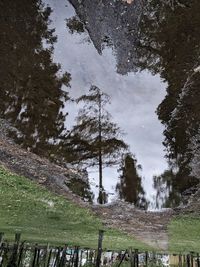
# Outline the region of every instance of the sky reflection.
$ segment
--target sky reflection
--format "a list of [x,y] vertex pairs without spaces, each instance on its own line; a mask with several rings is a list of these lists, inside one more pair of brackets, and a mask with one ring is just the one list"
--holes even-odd
[[[55,46],[55,50],[54,57],[55,61],[61,63],[63,71],[67,71],[71,73],[72,77],[70,94],[73,98],[81,95],[89,89],[92,84],[96,85],[111,96],[111,104],[109,109],[114,119],[126,134],[124,137],[125,141],[130,145],[131,150],[136,156],[138,163],[142,165],[142,169],[141,174],[143,178],[143,184],[148,198],[152,200],[154,193],[152,182],[153,175],[160,175],[167,167],[167,163],[164,157],[164,148],[162,144],[163,138],[163,128],[155,113],[157,107],[163,99],[165,95],[165,84],[161,82],[159,76],[154,76],[146,71],[139,73],[130,73],[127,75],[121,75],[116,72],[116,62],[115,57],[111,48],[103,50],[103,54],[99,55],[92,43],[88,42],[89,36],[85,33],[81,34],[70,34],[66,26],[66,19],[76,14],[73,8],[67,1],[56,0],[45,0],[45,2],[51,6],[53,10],[51,17],[52,21],[52,27],[55,27],[58,40]],[[118,175],[115,169],[111,168],[104,171],[104,187],[110,193],[114,193]],[[77,111],[77,107],[72,104],[66,107],[69,112],[67,119],[67,125],[72,124]],[[98,190],[95,186],[98,182],[98,176],[92,172],[90,176],[92,187],[97,196]],[[109,200],[115,198],[115,195],[110,195]]]

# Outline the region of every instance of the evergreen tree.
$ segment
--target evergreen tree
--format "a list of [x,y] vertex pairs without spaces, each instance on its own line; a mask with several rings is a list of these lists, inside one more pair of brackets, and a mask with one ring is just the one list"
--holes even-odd
[[64,101],[68,100],[68,94],[62,90],[63,85],[69,86],[71,77],[68,72],[63,75],[59,75],[60,65],[53,62],[53,47],[56,37],[54,34],[54,29],[49,28],[50,20],[51,8],[44,6],[41,0],[29,0],[11,1],[1,0],[0,7],[3,12],[1,19],[0,30],[0,58],[2,67],[0,70],[0,77],[1,81],[0,86],[0,116],[8,120],[19,130],[20,134],[14,135],[16,141],[25,147],[29,147],[34,152],[48,156],[54,151],[59,139],[65,128],[64,124],[66,115],[62,111],[64,105]]
[[177,207],[181,203],[183,199],[182,196],[186,193],[188,188],[190,188],[195,187],[199,183],[199,179],[195,178],[183,173],[178,172],[176,173],[171,169],[167,170],[165,170],[161,175],[155,176],[153,177],[154,181],[154,187],[157,191],[155,199],[156,207],[157,209],[164,208],[172,208]]
[[157,113],[159,118],[165,127],[164,134],[165,137],[164,144],[166,146],[167,156],[171,164],[180,169],[182,176],[191,172],[190,165],[194,153],[189,149],[191,141],[198,134],[200,112],[199,105],[199,72],[193,72],[200,64],[199,56],[200,54],[200,40],[199,35],[200,19],[199,14],[200,2],[197,0],[173,1],[151,0],[145,5],[145,9],[141,19],[139,32],[140,40],[137,44],[137,64],[140,69],[148,69],[154,73],[159,73],[161,77],[167,84],[167,93],[164,99],[157,109]]
[[111,121],[111,116],[105,107],[109,102],[110,99],[108,95],[102,92],[99,88],[95,86],[91,86],[89,93],[80,97],[77,101],[77,103],[83,102],[84,104],[80,110],[76,119],[76,124],[70,133],[68,138],[68,142],[65,142],[65,147],[71,154],[71,159],[68,160],[75,163],[79,163],[87,167],[93,167],[98,166],[99,172],[99,203],[102,204],[105,198],[104,196],[103,181],[103,167],[112,166],[119,163],[120,155],[128,148],[124,141],[120,139],[121,132],[119,127]]
[[142,179],[139,175],[138,172],[139,166],[137,166],[137,160],[130,154],[126,154],[122,159],[121,165],[119,170],[120,174],[120,181],[117,185],[116,187],[116,191],[118,191],[120,199],[122,199],[128,202],[133,203],[138,207],[140,208],[147,209],[148,205],[148,202],[145,197],[145,193],[143,188],[142,185]]

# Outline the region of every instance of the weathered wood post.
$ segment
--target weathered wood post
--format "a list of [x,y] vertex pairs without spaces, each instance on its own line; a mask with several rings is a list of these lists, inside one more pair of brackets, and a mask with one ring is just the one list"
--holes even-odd
[[51,266],[50,265],[52,253],[52,248],[49,253],[47,264],[47,267]]
[[62,255],[59,263],[58,266],[61,267],[65,266],[66,259],[67,247],[68,246],[65,246],[62,251]]
[[48,258],[49,247],[49,243],[48,242],[46,248],[44,248],[44,258],[43,256],[44,263],[44,267],[46,267],[47,266]]
[[58,247],[58,249],[56,255],[55,262],[54,263],[54,267],[57,267],[60,260],[61,247]]
[[79,247],[77,247],[79,246],[75,247],[75,260],[74,267],[78,267],[79,261]]
[[179,254],[179,262],[178,266],[181,267],[182,267],[182,256],[183,255]]
[[35,267],[37,256],[37,252],[38,248],[37,247],[37,243],[35,246],[33,259],[32,266],[33,267]]
[[0,232],[0,247],[3,241],[4,233],[2,232]]
[[191,255],[187,254],[186,259],[187,267],[190,267],[190,256]]
[[15,236],[15,242],[13,246],[13,251],[11,256],[7,267],[16,267],[17,265],[18,252],[19,244],[21,236],[21,233],[16,233]]
[[19,267],[21,263],[24,251],[24,247],[25,241],[21,243],[19,251],[19,255],[18,260],[17,267]]
[[194,263],[193,265],[194,257],[194,252],[190,252],[191,266],[192,267],[193,267]]
[[131,267],[135,267],[135,254],[134,256],[133,252],[131,247],[129,250],[130,261],[130,265]]
[[145,254],[145,266],[147,267],[148,265],[148,251],[146,251]]
[[88,263],[89,257],[89,252],[87,248],[86,261],[86,265]]
[[90,250],[89,257],[89,264],[91,264],[95,263],[95,256],[96,258],[95,250]]
[[184,253],[183,258],[183,265],[186,265],[186,255]]
[[139,266],[139,262],[138,249],[135,249],[134,255],[134,259],[135,267],[138,267]]
[[71,266],[73,267],[74,263],[75,249],[72,253],[72,248],[71,251],[72,255],[71,260]]
[[101,263],[102,246],[104,232],[103,230],[99,230],[98,246],[97,255],[96,263],[96,267],[100,267]]
[[[0,232],[0,256],[4,255],[3,254],[4,248],[2,242],[3,244],[3,239],[4,233]],[[0,263],[1,265],[1,261]]]
[[40,263],[40,248],[38,248],[37,252],[36,263],[36,267],[39,267]]
[[197,267],[200,267],[199,252],[198,254],[197,252]]

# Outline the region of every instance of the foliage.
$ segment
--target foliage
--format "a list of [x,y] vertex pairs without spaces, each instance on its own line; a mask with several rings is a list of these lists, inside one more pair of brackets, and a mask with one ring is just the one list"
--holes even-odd
[[78,115],[76,119],[76,124],[71,131],[68,137],[68,144],[67,142],[63,144],[67,150],[71,151],[72,157],[71,161],[74,163],[79,163],[88,167],[93,167],[99,165],[99,151],[100,149],[103,159],[102,165],[106,167],[114,165],[119,163],[120,155],[123,151],[127,149],[127,145],[120,139],[121,131],[117,125],[111,121],[111,116],[104,107],[109,103],[110,99],[108,95],[102,92],[101,92],[99,88],[95,86],[91,86],[90,90],[88,95],[83,95],[77,99],[77,103],[83,102],[84,106],[80,109]]
[[139,175],[138,172],[138,168],[136,159],[130,154],[125,154],[122,159],[121,165],[119,170],[120,174],[120,182],[117,184],[116,189],[118,191],[120,198],[128,202],[135,204],[136,207],[147,209],[148,205],[148,201],[145,198],[145,194],[144,190],[142,186],[142,179]]
[[156,206],[157,209],[164,208],[173,208],[179,206],[183,200],[183,195],[185,191],[189,188],[195,187],[199,182],[199,179],[185,175],[184,175],[179,172],[175,172],[171,169],[167,170],[165,170],[161,175],[153,177],[154,181],[154,187],[156,190],[155,202]]
[[70,86],[71,77],[69,73],[60,74],[60,65],[53,62],[53,46],[56,41],[55,30],[49,27],[50,21],[51,8],[43,5],[41,0],[26,1],[26,0],[10,2],[4,0],[0,2],[0,7],[4,14],[1,18],[1,26],[0,37],[1,41],[0,46],[1,53],[0,58],[2,67],[0,71],[0,77],[1,81],[0,90],[0,96],[1,100],[0,107],[0,115],[7,119],[19,129],[19,134],[13,133],[14,138],[25,147],[29,147],[33,151],[47,156],[55,151],[58,140],[64,132],[65,128],[64,123],[67,114],[63,113],[64,102],[69,99],[68,94],[63,90],[63,86]]
[[79,20],[77,16],[74,16],[68,19],[67,20],[67,26],[69,29],[71,34],[75,33],[73,32],[79,33],[83,33],[85,31],[84,26],[84,24]]
[[87,183],[80,179],[73,179],[67,183],[68,188],[74,193],[79,196],[86,201],[90,201],[88,202],[92,203],[94,196],[94,195],[90,190],[90,188]]
[[71,159],[67,160],[79,164],[86,167],[92,167],[99,166],[99,197],[98,199],[100,204],[106,203],[107,196],[103,187],[103,181],[102,183],[103,176],[102,171],[103,167],[113,166],[114,165],[119,164],[120,155],[129,148],[121,138],[120,140],[120,128],[116,124],[111,121],[111,116],[105,107],[109,102],[109,96],[101,91],[97,86],[90,86],[89,94],[83,95],[77,99],[77,103],[83,102],[84,104],[80,110],[76,119],[76,125],[72,129],[68,136],[67,140],[64,140],[63,145],[64,150],[68,151],[67,155],[71,155]]
[[164,134],[165,136],[164,145],[166,146],[167,156],[171,163],[179,167],[180,171],[183,175],[189,175],[191,170],[189,165],[193,156],[190,147],[190,141],[197,133],[199,126],[199,116],[200,112],[198,103],[199,97],[199,73],[194,73],[194,69],[200,65],[199,58],[200,53],[199,38],[199,31],[200,21],[198,12],[200,5],[199,0],[185,1],[174,1],[150,0],[145,7],[141,22],[139,36],[140,34],[140,41],[137,46],[138,66],[141,69],[148,68],[154,73],[159,73],[163,79],[168,84],[166,97],[159,106],[157,110],[159,118],[165,126]]

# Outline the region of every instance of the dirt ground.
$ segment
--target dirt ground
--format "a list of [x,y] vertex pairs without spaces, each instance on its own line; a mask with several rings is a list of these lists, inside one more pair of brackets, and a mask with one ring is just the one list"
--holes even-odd
[[[179,209],[176,211],[170,209],[159,212],[150,212],[138,210],[134,206],[121,201],[107,205],[92,205],[83,201],[80,197],[72,193],[66,185],[66,181],[68,181],[75,176],[81,176],[78,172],[73,169],[60,167],[52,163],[48,160],[23,149],[7,137],[5,130],[5,124],[3,127],[0,122],[0,165],[17,174],[22,175],[30,179],[35,181],[41,185],[46,187],[53,192],[64,195],[67,198],[81,206],[90,208],[95,214],[103,219],[105,225],[119,229],[120,229],[129,234],[134,236],[139,240],[160,250],[168,250],[168,243],[167,226],[171,218],[179,212],[183,211]],[[192,204],[188,207],[188,211],[191,212],[197,207],[193,204],[199,202],[194,198],[195,201],[191,202]]]

